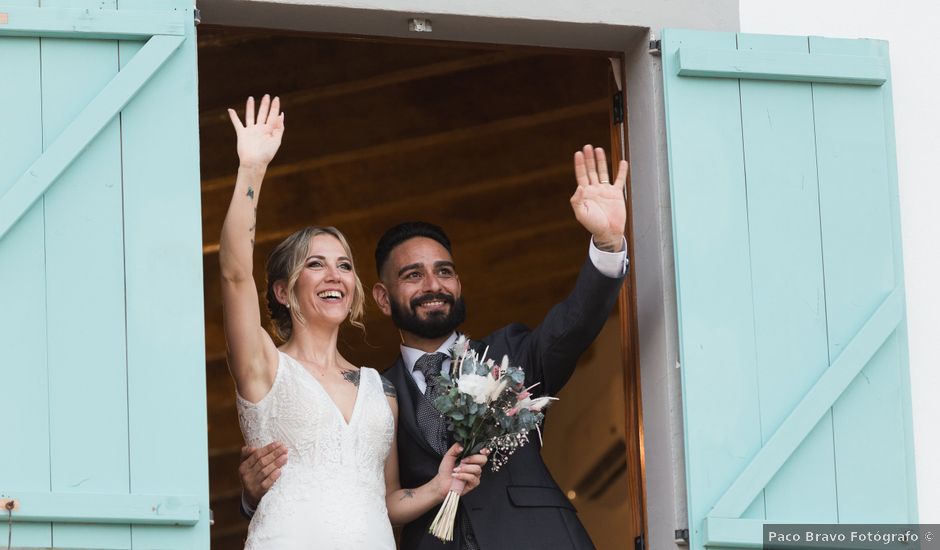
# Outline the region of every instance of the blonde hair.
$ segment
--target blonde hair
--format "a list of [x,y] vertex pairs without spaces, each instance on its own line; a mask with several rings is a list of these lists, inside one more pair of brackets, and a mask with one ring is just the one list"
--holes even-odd
[[[336,227],[326,226],[310,226],[292,233],[271,252],[266,265],[267,286],[266,295],[268,310],[276,336],[283,341],[287,341],[292,335],[294,318],[304,325],[305,320],[300,310],[299,301],[295,293],[295,285],[305,265],[311,239],[319,235],[330,235],[339,241],[353,265],[353,273],[355,280],[355,291],[348,319],[351,324],[364,332],[365,328],[362,319],[364,317],[365,301],[364,289],[356,270],[351,248],[343,234]],[[289,308],[278,301],[274,288],[275,283],[282,280],[287,282],[286,288]]]

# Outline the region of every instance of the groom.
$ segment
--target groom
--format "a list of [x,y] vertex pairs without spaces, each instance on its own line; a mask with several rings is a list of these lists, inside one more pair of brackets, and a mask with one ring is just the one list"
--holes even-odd
[[[448,447],[443,421],[428,400],[428,381],[450,363],[448,352],[466,312],[449,239],[440,227],[422,222],[408,222],[389,229],[378,242],[375,255],[380,282],[373,287],[373,295],[381,311],[392,319],[402,336],[401,354],[394,366],[383,374],[396,387],[399,406],[398,455],[402,486],[420,486],[436,475],[441,458]],[[621,162],[615,182],[610,183],[604,152],[589,145],[575,155],[575,172],[578,186],[570,201],[577,219],[592,235],[589,254],[571,294],[553,308],[533,331],[520,324],[512,324],[470,344],[480,353],[488,346],[487,356],[497,359],[508,354],[512,364],[525,368],[527,386],[537,383],[536,395],[557,395],[572,374],[578,359],[599,333],[615,302],[627,269],[624,233],[626,211],[623,192],[626,178],[626,162]],[[574,509],[552,478],[541,457],[539,446],[532,441],[519,449],[499,472],[486,471],[479,488],[461,498],[454,541],[446,545],[427,533],[429,525],[437,512],[436,508],[404,527],[400,547],[407,550],[485,550],[527,548],[594,548]],[[247,494],[257,500],[275,478],[284,459],[266,447],[247,454],[240,471]]]

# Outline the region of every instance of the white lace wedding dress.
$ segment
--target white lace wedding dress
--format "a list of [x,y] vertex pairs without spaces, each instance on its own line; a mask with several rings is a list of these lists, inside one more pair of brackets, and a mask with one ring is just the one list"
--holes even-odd
[[280,477],[263,498],[249,526],[246,550],[335,550],[395,550],[395,545],[385,503],[384,465],[394,437],[394,423],[378,371],[361,367],[357,399],[348,425],[330,397],[316,379],[293,358],[279,351],[279,363],[274,383],[269,393],[255,405],[237,395],[240,425],[247,444],[258,448],[277,440],[288,447],[288,460]]

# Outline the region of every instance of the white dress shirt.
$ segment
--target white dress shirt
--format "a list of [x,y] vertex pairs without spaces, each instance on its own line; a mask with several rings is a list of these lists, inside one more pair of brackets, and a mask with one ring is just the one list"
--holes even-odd
[[[623,241],[623,250],[619,252],[603,252],[594,245],[592,237],[589,247],[589,258],[601,274],[613,278],[621,277],[625,274],[629,262],[627,255],[625,237]],[[418,359],[427,353],[401,344],[400,348],[404,365],[411,374],[419,390],[423,393],[427,386],[424,374],[414,368]],[[454,331],[441,345],[436,351],[447,355],[441,366],[442,371],[450,368],[450,351],[459,336]]]

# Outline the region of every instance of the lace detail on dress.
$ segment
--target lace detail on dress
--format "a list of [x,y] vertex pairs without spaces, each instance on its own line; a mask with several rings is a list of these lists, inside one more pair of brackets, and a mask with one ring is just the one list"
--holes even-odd
[[377,371],[364,367],[360,369],[360,382],[356,402],[348,425],[329,396],[316,379],[297,362],[280,351],[279,365],[272,388],[264,398],[255,404],[236,396],[241,429],[248,445],[260,447],[277,440],[288,446],[288,460],[280,477],[262,500],[250,524],[246,549],[395,549],[394,542],[385,504],[384,466],[394,437],[394,421]]

